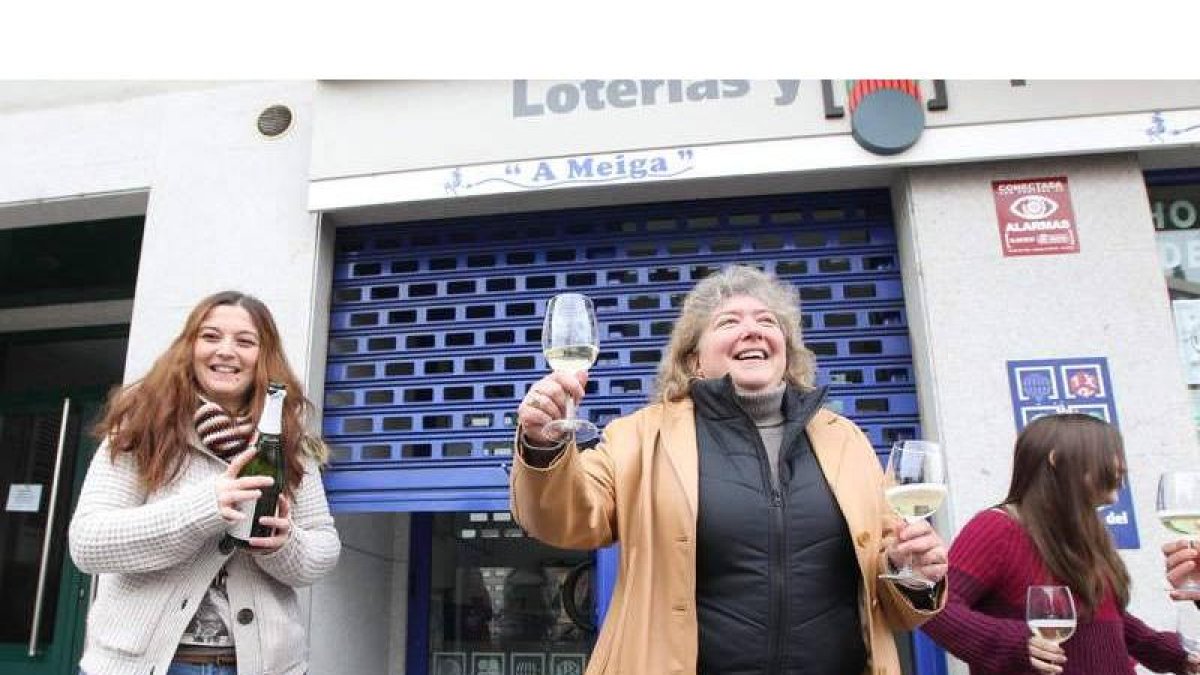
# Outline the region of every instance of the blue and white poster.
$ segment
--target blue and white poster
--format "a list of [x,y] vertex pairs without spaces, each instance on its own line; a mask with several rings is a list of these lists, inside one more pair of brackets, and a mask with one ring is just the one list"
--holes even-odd
[[[1020,431],[1028,424],[1039,417],[1066,411],[1090,414],[1119,427],[1106,357],[1082,357],[1061,359],[1008,361],[1007,366],[1016,427]],[[1104,508],[1100,512],[1119,549],[1140,549],[1140,541],[1127,478],[1119,490],[1117,503]]]

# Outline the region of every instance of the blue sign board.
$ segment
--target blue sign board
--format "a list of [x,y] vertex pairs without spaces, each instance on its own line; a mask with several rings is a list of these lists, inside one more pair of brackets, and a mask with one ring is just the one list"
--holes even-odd
[[[1086,357],[1042,360],[1008,361],[1007,366],[1016,427],[1020,430],[1039,417],[1066,411],[1090,414],[1119,427],[1113,392],[1106,359],[1102,357]],[[1118,493],[1118,502],[1099,511],[1118,548],[1127,549],[1140,549],[1140,541],[1127,478]]]

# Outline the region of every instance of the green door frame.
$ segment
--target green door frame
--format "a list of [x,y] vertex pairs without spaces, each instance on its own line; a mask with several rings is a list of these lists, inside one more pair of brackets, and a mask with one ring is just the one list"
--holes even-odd
[[[0,643],[0,671],[7,675],[69,675],[77,672],[77,663],[83,647],[87,609],[90,601],[91,578],[75,566],[68,551],[58,572],[59,587],[54,626],[54,641],[47,643],[41,639],[37,655],[29,657],[28,644]],[[81,429],[74,455],[73,478],[70,485],[61,485],[60,490],[70,490],[66,510],[55,513],[55,520],[65,538],[67,524],[74,510],[87,468],[99,443],[87,431],[101,408],[106,392],[99,389],[84,389],[64,393],[60,396],[40,395],[17,397],[0,397],[0,412],[61,408],[63,399],[70,398],[72,408],[79,412]]]

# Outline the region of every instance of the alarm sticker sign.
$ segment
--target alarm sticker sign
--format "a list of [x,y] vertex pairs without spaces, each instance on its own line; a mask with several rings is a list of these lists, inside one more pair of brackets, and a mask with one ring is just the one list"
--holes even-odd
[[1003,252],[1006,257],[1017,256],[1076,253],[1080,251],[1075,220],[1066,176],[1029,179],[994,181],[992,185]]

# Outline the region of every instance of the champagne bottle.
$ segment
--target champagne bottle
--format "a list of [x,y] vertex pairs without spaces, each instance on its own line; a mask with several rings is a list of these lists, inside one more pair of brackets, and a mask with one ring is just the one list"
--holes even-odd
[[283,490],[286,478],[286,468],[282,432],[283,403],[286,396],[286,385],[270,382],[267,389],[265,405],[258,424],[257,453],[240,471],[239,477],[263,475],[273,477],[273,486],[261,488],[261,497],[256,500],[238,503],[239,510],[248,517],[230,526],[220,542],[220,550],[224,553],[230,553],[235,547],[248,548],[250,537],[270,537],[273,529],[261,524],[259,519],[264,516],[275,516],[279,497]]

